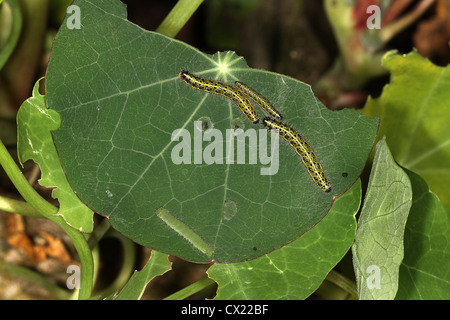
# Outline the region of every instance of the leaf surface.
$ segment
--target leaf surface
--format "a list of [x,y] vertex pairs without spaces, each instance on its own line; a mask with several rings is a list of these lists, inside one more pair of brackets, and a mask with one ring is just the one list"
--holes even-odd
[[93,212],[81,202],[77,196],[73,193],[72,189],[67,180],[58,157],[51,135],[51,130],[56,130],[60,124],[60,117],[58,113],[53,110],[48,110],[45,106],[44,96],[39,93],[39,80],[35,85],[33,91],[33,96],[24,102],[19,110],[17,115],[18,141],[18,154],[21,164],[30,159],[39,164],[41,172],[41,178],[38,183],[48,188],[55,188],[52,192],[52,196],[59,201],[60,205],[57,215],[61,215],[69,225],[83,232],[92,232],[93,228]]
[[152,251],[152,253],[146,265],[139,271],[135,271],[131,278],[121,290],[120,292],[108,298],[110,299],[115,300],[139,300],[144,292],[149,282],[156,277],[162,275],[171,269],[171,264],[168,259],[167,255],[156,251]]
[[450,222],[444,207],[436,195],[432,193],[423,178],[412,172],[407,170],[412,185],[413,201],[406,225],[404,239],[405,256],[400,267],[399,282],[399,289],[395,299],[420,300],[425,299],[450,300]]
[[356,230],[355,215],[358,211],[361,199],[361,185],[359,179],[352,188],[341,197],[336,200],[327,216],[314,228],[298,239],[281,248],[262,257],[249,261],[230,264],[215,264],[208,271],[208,275],[219,284],[216,299],[278,299],[305,299],[317,289],[330,271],[342,258],[352,245]]
[[[315,225],[326,215],[335,197],[344,193],[358,178],[365,164],[378,128],[378,120],[370,120],[357,112],[348,110],[333,112],[324,107],[312,93],[310,86],[286,76],[249,68],[244,59],[231,52],[219,52],[213,55],[207,55],[184,43],[140,28],[126,20],[126,7],[119,1],[99,1],[77,0],[73,3],[81,8],[81,29],[68,29],[65,21],[56,38],[48,70],[46,91],[48,107],[61,115],[61,127],[52,134],[68,180],[79,198],[96,212],[108,217],[114,228],[138,243],[196,262],[217,261],[221,262],[240,261],[258,257],[295,239]],[[204,78],[221,80],[231,84],[238,80],[248,84],[268,99],[283,115],[286,122],[299,131],[312,147],[333,187],[330,193],[323,192],[314,183],[297,155],[289,145],[270,135],[261,124],[254,125],[248,121],[234,103],[223,97],[193,89],[177,77],[181,70],[188,70]],[[271,154],[272,145],[275,149],[271,162],[263,157]],[[262,110],[255,106],[260,118],[264,117]],[[232,130],[242,128],[242,134]]]
[[385,140],[383,138],[377,145],[368,187],[360,217],[354,243],[352,247],[353,261],[357,284],[358,295],[361,300],[393,299],[398,289],[398,278],[399,268],[404,256],[404,247],[403,240],[405,224],[410,210],[412,193],[411,184],[407,175],[394,161]]
[[437,194],[448,212],[450,212],[450,199],[448,189],[450,182],[450,130],[448,130],[448,124],[450,120],[450,89],[450,66],[444,67],[438,67],[415,52],[405,55],[400,55],[395,52],[390,52],[383,58],[383,64],[391,73],[391,83],[385,87],[380,98],[376,99],[370,99],[362,112],[370,117],[380,116],[381,124],[378,138],[386,136],[386,140],[396,161],[402,166],[418,174],[425,179],[433,192]]

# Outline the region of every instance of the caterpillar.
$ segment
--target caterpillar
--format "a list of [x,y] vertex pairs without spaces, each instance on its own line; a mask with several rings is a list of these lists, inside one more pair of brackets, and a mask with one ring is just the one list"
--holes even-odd
[[278,134],[291,146],[300,157],[308,172],[312,179],[321,190],[327,193],[331,192],[332,188],[331,184],[325,174],[322,166],[313,150],[304,137],[293,128],[282,122],[266,116],[263,120],[263,125],[268,129],[274,129],[278,130]]
[[187,225],[173,216],[166,208],[162,207],[156,210],[156,215],[169,227],[185,239],[197,249],[208,256],[212,256],[215,250],[193,230]]
[[206,79],[200,77],[186,70],[182,70],[179,74],[179,78],[195,89],[223,96],[229,99],[235,103],[247,118],[250,121],[255,124],[259,122],[259,117],[256,111],[251,103],[245,95],[238,89],[232,85],[229,84],[222,81]]
[[235,86],[241,90],[246,96],[250,98],[261,107],[261,109],[271,117],[281,121],[282,120],[282,116],[273,106],[268,100],[255,90],[244,83],[239,81],[235,81]]

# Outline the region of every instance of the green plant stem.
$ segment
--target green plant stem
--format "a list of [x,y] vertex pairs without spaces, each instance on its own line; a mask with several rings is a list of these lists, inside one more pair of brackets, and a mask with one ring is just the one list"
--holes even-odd
[[71,294],[70,292],[59,287],[49,281],[38,273],[26,268],[0,260],[0,271],[3,275],[14,277],[18,277],[45,289],[51,295],[55,298],[63,300],[66,300],[70,298]]
[[158,28],[155,31],[170,37],[174,38],[198,8],[204,0],[179,0],[177,3]]
[[[8,0],[6,4],[10,6],[12,13],[12,28],[11,33],[7,40],[5,45],[0,52],[0,70],[2,69],[11,55],[18,41],[21,32],[22,26],[22,16],[20,6],[17,0]],[[1,0],[0,3],[1,5]]]
[[350,294],[352,299],[358,299],[358,296],[355,283],[350,280],[339,273],[333,270],[332,269],[328,275],[327,274],[326,280],[330,281],[331,282],[343,290]]
[[93,284],[93,261],[91,252],[87,242],[83,234],[79,231],[69,226],[61,216],[57,216],[58,208],[54,206],[41,197],[37,192],[28,182],[14,161],[0,139],[0,164],[3,168],[8,176],[24,199],[28,203],[43,216],[59,225],[67,234],[71,239],[76,249],[80,259],[81,265],[81,277],[79,299],[88,299],[91,295]]
[[106,297],[116,292],[122,288],[127,282],[130,278],[134,271],[135,265],[136,255],[136,251],[134,243],[120,234],[116,230],[111,230],[112,232],[108,233],[107,237],[115,237],[121,242],[123,250],[123,254],[122,265],[120,271],[118,275],[112,283],[106,288],[101,291],[99,295],[103,297]]
[[7,150],[2,142],[0,140],[0,164],[4,169],[6,173],[22,196],[32,207],[38,211],[45,217],[52,220],[56,218],[54,215],[58,212],[58,208],[54,206],[48,202],[38,194],[36,190],[30,185],[19,169]]
[[102,239],[106,232],[110,229],[111,225],[108,219],[104,218],[99,225],[95,227],[88,240],[88,244],[91,249],[95,248],[100,240],[101,239]]
[[200,280],[180,290],[165,298],[163,299],[166,300],[182,300],[202,290],[211,285],[215,284],[216,282],[207,276]]
[[413,11],[396,20],[381,28],[380,33],[380,37],[383,43],[385,44],[391,40],[395,36],[399,33],[404,30],[417,20],[436,0],[426,0],[420,2],[414,9]]
[[26,202],[18,200],[8,198],[0,195],[0,210],[7,212],[18,214],[30,217],[37,218],[44,218],[41,214]]

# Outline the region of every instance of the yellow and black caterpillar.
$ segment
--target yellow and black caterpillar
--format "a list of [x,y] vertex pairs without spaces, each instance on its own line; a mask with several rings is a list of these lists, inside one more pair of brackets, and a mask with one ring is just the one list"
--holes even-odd
[[267,117],[263,119],[263,125],[268,129],[274,129],[278,130],[278,134],[291,146],[300,157],[308,172],[312,179],[322,191],[327,193],[331,192],[332,188],[331,184],[326,176],[322,166],[313,150],[304,137],[293,128],[282,122],[272,118]]
[[234,85],[261,107],[262,110],[272,118],[274,118],[281,121],[282,120],[282,116],[273,106],[267,99],[258,92],[246,84],[242,82],[238,81],[236,81]]
[[327,193],[331,192],[332,188],[331,184],[326,176],[322,166],[312,148],[299,132],[288,125],[282,122],[282,116],[265,97],[244,83],[236,81],[234,86],[219,80],[204,79],[186,70],[182,70],[179,74],[179,78],[195,89],[223,96],[233,101],[250,121],[255,124],[259,122],[259,117],[248,97],[256,103],[270,116],[263,118],[263,125],[269,130],[274,129],[278,130],[278,134],[291,146],[300,157],[308,172],[312,179],[321,190]]
[[234,86],[224,82],[223,81],[206,79],[199,77],[188,71],[182,70],[179,74],[179,78],[195,89],[223,96],[233,101],[239,108],[247,118],[250,121],[255,124],[259,122],[259,117],[253,106],[244,93]]

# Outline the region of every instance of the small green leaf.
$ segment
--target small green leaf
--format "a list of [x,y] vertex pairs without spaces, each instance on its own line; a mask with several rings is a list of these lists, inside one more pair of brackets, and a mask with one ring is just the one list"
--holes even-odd
[[424,180],[413,172],[406,170],[412,185],[413,201],[406,226],[404,239],[405,249],[405,256],[400,267],[399,288],[396,299],[414,300],[423,299],[450,300],[450,222],[444,207],[436,195],[432,193]]
[[215,264],[208,271],[209,276],[215,280],[219,285],[216,299],[304,299],[310,295],[317,289],[331,269],[340,261],[352,245],[356,229],[355,215],[358,211],[361,198],[361,185],[359,179],[356,184],[341,197],[336,199],[328,215],[316,226],[298,239],[280,249],[254,260],[230,264]]
[[114,300],[139,300],[144,292],[145,289],[149,282],[156,277],[162,275],[167,271],[171,270],[171,264],[168,259],[168,255],[156,251],[152,251],[152,254],[144,268],[140,271],[136,271],[121,291],[117,294],[108,298]]
[[92,232],[93,228],[93,212],[82,203],[73,192],[62,169],[52,138],[51,131],[57,129],[60,125],[60,118],[58,113],[52,110],[48,110],[45,106],[44,96],[39,93],[39,80],[35,85],[33,91],[33,96],[24,102],[18,112],[17,116],[18,138],[18,154],[19,160],[23,163],[28,160],[32,160],[40,166],[41,172],[41,178],[38,182],[43,186],[50,188],[55,188],[52,193],[53,197],[59,200],[60,206],[57,215],[61,215],[69,225],[83,232]]
[[377,145],[372,169],[369,180],[368,188],[359,220],[354,244],[352,248],[354,269],[356,275],[358,295],[361,300],[370,299],[394,299],[398,288],[398,278],[399,268],[403,258],[403,239],[404,229],[411,204],[412,191],[410,181],[404,171],[395,163],[384,139],[382,139]]
[[450,213],[450,199],[448,189],[450,182],[450,131],[447,126],[450,121],[450,92],[449,88],[450,78],[450,66],[444,67],[438,67],[415,52],[405,55],[400,55],[390,51],[383,59],[383,64],[391,73],[391,83],[384,88],[382,96],[377,99],[369,99],[363,112],[370,117],[381,116],[381,124],[378,138],[386,136],[386,140],[396,161],[402,166],[418,174],[425,179],[433,192],[437,194],[444,205],[448,213]]

